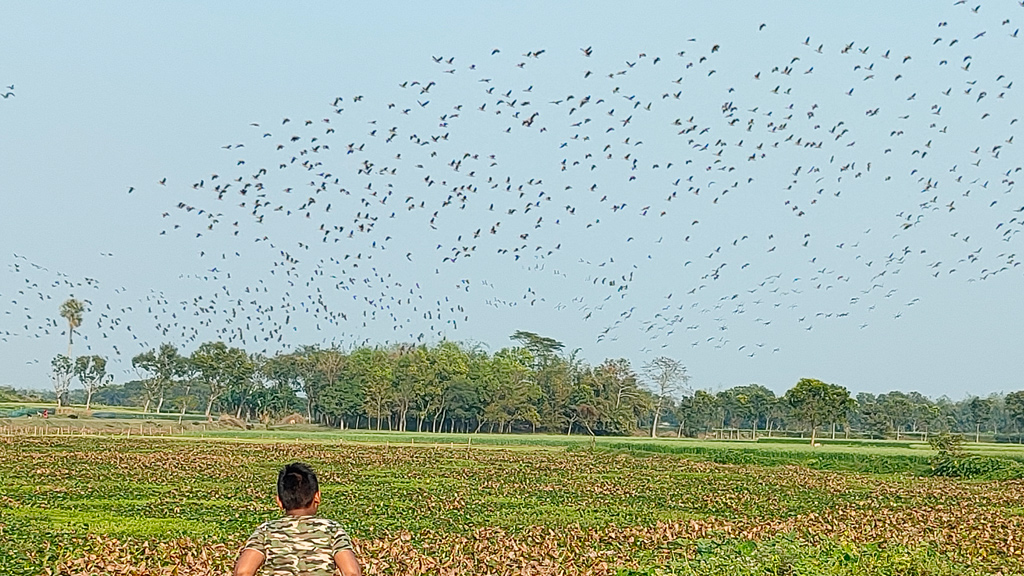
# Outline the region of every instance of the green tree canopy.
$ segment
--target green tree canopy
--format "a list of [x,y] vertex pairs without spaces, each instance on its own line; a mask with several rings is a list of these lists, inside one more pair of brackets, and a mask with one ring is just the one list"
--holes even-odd
[[81,383],[86,394],[86,410],[90,410],[92,397],[95,392],[106,380],[108,376],[106,369],[107,362],[105,358],[97,355],[76,357],[74,369],[75,374]]
[[787,391],[784,398],[791,408],[796,419],[805,423],[811,430],[811,443],[814,444],[816,428],[823,424],[844,421],[849,410],[855,405],[846,387],[826,383],[816,379],[801,378],[794,387]]
[[85,309],[85,304],[81,301],[72,297],[64,301],[59,308],[59,314],[68,322],[68,349],[67,358],[72,359],[72,347],[74,331],[81,326],[83,320]]

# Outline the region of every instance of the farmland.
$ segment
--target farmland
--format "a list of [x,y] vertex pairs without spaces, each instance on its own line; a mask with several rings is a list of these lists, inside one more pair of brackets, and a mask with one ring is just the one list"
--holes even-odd
[[[186,438],[94,436],[3,437],[0,443],[0,574],[219,574],[227,571],[240,544],[255,525],[278,514],[273,505],[275,471],[286,461],[309,461],[320,473],[324,498],[322,514],[341,521],[354,537],[367,574],[547,574],[958,574],[1021,573],[1024,569],[1024,483],[1017,481],[982,482],[923,477],[909,471],[875,474],[819,469],[799,465],[720,464],[721,455],[743,453],[723,447],[684,454],[625,449],[622,443],[474,444],[430,443],[428,437],[394,436],[401,443],[342,440],[317,441],[297,433],[295,438]],[[902,448],[888,455],[890,467],[901,461],[913,467],[913,448]],[[761,448],[765,458],[787,452]],[[835,447],[821,454],[852,454]]]

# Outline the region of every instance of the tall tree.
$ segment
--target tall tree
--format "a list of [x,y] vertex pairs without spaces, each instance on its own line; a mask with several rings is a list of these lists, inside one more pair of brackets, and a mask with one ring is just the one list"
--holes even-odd
[[559,356],[565,345],[554,339],[531,332],[519,330],[511,335],[510,339],[517,341],[521,347],[526,349],[532,357],[532,378],[542,393],[536,408],[542,429],[552,432],[556,432],[570,426],[577,416],[576,405],[570,400],[577,393],[578,377],[576,351],[567,358]]
[[535,360],[556,355],[564,349],[564,344],[551,338],[542,336],[532,332],[518,330],[510,336],[510,339],[517,341],[532,354]]
[[707,434],[710,430],[720,419],[722,409],[719,397],[705,390],[697,390],[691,395],[687,395],[682,398],[678,405],[676,416],[680,426],[680,432],[692,435],[697,435],[702,432]]
[[304,346],[286,358],[292,363],[293,375],[306,398],[307,421],[314,421],[314,409],[318,404],[320,393],[324,386],[323,372],[319,368],[319,364],[322,357],[322,350],[317,346]]
[[222,342],[207,342],[200,345],[198,349],[191,355],[191,360],[197,371],[200,381],[205,385],[207,396],[205,415],[208,421],[212,420],[211,414],[214,403],[222,396],[230,390],[240,387],[247,386],[254,373],[254,367],[248,355],[241,349],[228,346]]
[[350,354],[346,369],[347,375],[353,380],[359,383],[363,390],[364,400],[364,410],[368,419],[368,427],[370,416],[376,419],[376,430],[382,430],[385,415],[391,414],[391,403],[394,397],[393,385],[393,370],[387,353],[382,349],[360,348],[355,350]]
[[982,426],[990,421],[993,410],[993,401],[989,398],[981,398],[973,395],[967,403],[969,415],[969,421],[973,425],[975,432],[975,441],[980,443],[980,430]]
[[[143,380],[147,393],[148,398],[157,402],[156,413],[161,413],[166,393],[183,373],[185,361],[173,344],[165,343],[156,350],[151,350],[136,355],[132,360],[132,365],[136,370],[146,372],[150,375]],[[144,411],[148,411],[149,401],[147,401]]]
[[426,396],[428,383],[432,380],[433,374],[425,347],[398,346],[391,350],[393,367],[393,387],[398,431],[406,432],[410,411],[418,404],[418,400]]
[[[581,402],[589,405],[598,411],[597,428],[607,434],[628,434],[636,428],[635,408],[638,402],[646,393],[640,389],[637,383],[637,376],[626,359],[609,360],[596,367],[580,369],[583,373],[582,382],[578,389],[587,388],[585,392],[574,397],[575,406],[579,406]],[[584,416],[577,410],[576,417]]]
[[885,438],[886,434],[892,430],[892,423],[883,406],[873,394],[863,392],[858,394],[856,398],[858,426],[863,430],[871,433],[874,437],[881,438]]
[[539,417],[534,403],[540,397],[540,389],[532,379],[530,367],[533,362],[532,355],[526,348],[504,348],[493,355],[490,361],[489,380],[490,385],[486,387],[486,401],[482,418],[487,421],[498,425],[498,433],[512,430],[512,425],[518,421],[525,421],[535,425]]
[[659,420],[665,409],[674,403],[674,398],[682,391],[689,381],[689,377],[686,372],[686,368],[677,360],[662,356],[654,359],[647,363],[643,367],[644,380],[654,396],[653,422],[651,428],[651,437],[656,438]]
[[[436,346],[428,349],[427,354],[432,371],[432,376],[425,389],[425,395],[417,407],[420,423],[429,415],[433,419],[431,431],[439,431],[446,418],[450,406],[448,402],[455,398],[450,389],[457,381],[461,385],[469,376],[471,369],[478,370],[487,365],[488,356],[480,350],[463,351],[456,342],[444,341]],[[478,401],[483,401],[482,389],[478,389],[475,394],[467,394],[465,389],[461,389],[457,394],[465,399],[471,397]],[[479,376],[475,381],[478,387],[481,383]]]
[[1004,401],[1006,409],[1008,415],[1015,425],[1018,436],[1024,429],[1024,391],[1016,391],[1006,395]]
[[68,349],[67,358],[72,359],[72,347],[74,331],[82,324],[85,308],[85,306],[83,302],[72,297],[64,301],[59,308],[59,313],[68,323]]
[[811,431],[811,445],[815,443],[817,427],[827,423],[832,423],[843,421],[846,415],[854,404],[847,389],[841,386],[826,383],[816,379],[803,378],[792,388],[786,392],[784,399],[790,406],[796,419],[807,424]]
[[105,358],[97,355],[92,355],[88,356],[81,356],[75,359],[75,363],[74,372],[82,385],[86,395],[86,410],[88,411],[91,407],[91,400],[94,393],[98,388],[106,382],[109,375],[106,371],[106,366],[107,362]]
[[[295,354],[278,354],[265,360],[259,368],[263,375],[270,383],[267,394],[267,406],[268,414],[284,415],[290,412],[298,398],[296,392],[303,390]],[[305,402],[307,413],[312,412],[307,397]]]
[[738,386],[731,389],[731,395],[735,402],[736,413],[750,424],[752,431],[752,438],[756,438],[759,422],[765,420],[767,426],[767,420],[777,399],[774,393],[766,387],[756,384],[752,384],[744,386]]
[[51,362],[51,377],[56,397],[58,411],[66,403],[71,381],[74,376],[74,364],[69,357],[62,355],[57,355]]
[[180,411],[178,417],[178,423],[181,424],[186,411],[199,401],[189,393],[193,390],[198,374],[198,370],[190,356],[180,356],[178,379],[179,383],[182,388],[182,393],[180,399]]

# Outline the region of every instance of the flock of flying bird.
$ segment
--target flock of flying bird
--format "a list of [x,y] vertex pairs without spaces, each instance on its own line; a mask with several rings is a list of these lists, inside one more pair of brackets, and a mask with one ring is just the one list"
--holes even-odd
[[[778,351],[770,332],[783,323],[811,331],[817,323],[842,322],[861,330],[877,319],[896,319],[921,299],[901,293],[904,277],[957,284],[1020,274],[1015,243],[1024,223],[1024,203],[1015,194],[1015,179],[1023,167],[1013,141],[1022,109],[1014,84],[1024,46],[1018,45],[1017,14],[993,19],[984,9],[957,2],[962,18],[937,22],[930,45],[894,48],[814,37],[793,38],[786,54],[759,51],[757,34],[770,34],[771,24],[760,24],[745,47],[688,38],[673,53],[637,53],[620,58],[588,45],[573,54],[495,49],[467,65],[464,56],[432,55],[420,77],[400,80],[386,96],[351,94],[330,97],[321,111],[251,123],[250,138],[222,146],[222,169],[181,182],[163,177],[125,187],[128,193],[171,196],[158,234],[196,253],[199,265],[181,276],[182,284],[133,295],[116,280],[74,279],[24,255],[15,254],[1,295],[5,303],[0,342],[61,334],[67,327],[56,311],[60,300],[72,294],[89,302],[86,325],[80,330],[88,348],[128,356],[168,341],[187,348],[214,338],[268,353],[318,341],[364,345],[369,327],[388,326],[392,342],[426,342],[473,332],[474,316],[571,315],[599,342],[640,341],[640,353],[684,347],[731,349],[748,356]],[[973,48],[998,36],[1017,50],[1003,62],[975,61]]]

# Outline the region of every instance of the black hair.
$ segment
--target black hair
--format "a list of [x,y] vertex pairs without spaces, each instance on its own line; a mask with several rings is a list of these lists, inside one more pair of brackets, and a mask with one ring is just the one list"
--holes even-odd
[[315,494],[319,491],[317,476],[310,467],[304,463],[296,462],[285,466],[279,472],[277,484],[277,493],[283,507],[287,511],[308,507],[312,504]]

